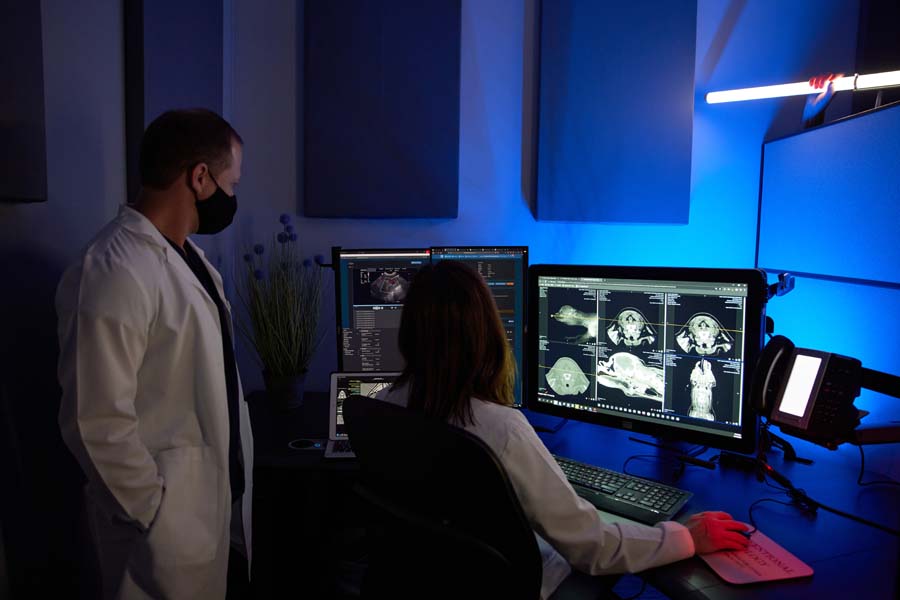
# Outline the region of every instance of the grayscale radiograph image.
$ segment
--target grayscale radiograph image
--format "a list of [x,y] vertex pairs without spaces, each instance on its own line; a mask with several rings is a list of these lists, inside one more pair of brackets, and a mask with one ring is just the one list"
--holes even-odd
[[701,312],[693,315],[684,325],[676,335],[676,341],[680,348],[686,353],[694,352],[702,356],[707,356],[727,353],[732,349],[734,341],[733,337],[712,314]]
[[392,268],[377,267],[360,269],[356,272],[354,279],[354,304],[361,305],[379,305],[400,304],[404,301],[411,281],[418,270],[406,267]]
[[582,327],[586,330],[579,335],[568,336],[566,340],[578,344],[586,343],[592,340],[596,340],[598,331],[598,322],[596,312],[586,312],[580,311],[569,305],[563,305],[557,312],[551,315],[556,320],[567,325]]
[[693,368],[690,377],[690,391],[691,403],[688,416],[712,421],[716,420],[713,408],[713,394],[712,389],[717,385],[710,361],[701,358]]
[[597,369],[597,381],[599,385],[620,390],[627,396],[662,401],[664,392],[664,376],[663,369],[648,366],[638,357],[626,352],[620,352],[612,355],[608,360],[599,362]]
[[546,374],[547,385],[557,394],[561,396],[568,395],[581,395],[589,388],[590,381],[583,371],[581,367],[574,359],[567,357],[560,357]]
[[606,331],[609,338],[614,345],[622,344],[629,347],[635,347],[645,345],[651,345],[657,340],[656,331],[639,309],[629,307],[621,310],[611,324],[607,327]]

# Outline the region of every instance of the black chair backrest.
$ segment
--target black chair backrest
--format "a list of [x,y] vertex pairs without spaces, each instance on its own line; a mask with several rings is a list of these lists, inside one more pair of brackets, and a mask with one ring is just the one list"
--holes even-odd
[[501,463],[491,449],[478,438],[460,428],[424,416],[400,406],[361,396],[350,396],[342,407],[349,438],[361,468],[357,492],[371,504],[369,565],[363,586],[363,596],[402,598],[539,598],[543,565],[536,539]]

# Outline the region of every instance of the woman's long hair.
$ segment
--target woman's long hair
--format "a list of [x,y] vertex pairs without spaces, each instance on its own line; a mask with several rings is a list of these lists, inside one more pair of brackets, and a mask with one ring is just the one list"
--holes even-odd
[[399,348],[407,364],[394,386],[409,385],[408,406],[429,416],[462,425],[474,422],[470,401],[472,397],[503,405],[513,405],[514,376],[516,367],[494,299],[479,273],[460,262],[445,260],[433,265],[424,266],[415,276],[405,300],[399,333]]

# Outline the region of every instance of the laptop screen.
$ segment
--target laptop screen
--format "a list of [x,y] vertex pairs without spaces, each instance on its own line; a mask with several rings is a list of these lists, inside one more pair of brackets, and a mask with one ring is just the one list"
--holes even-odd
[[389,387],[401,373],[398,372],[359,372],[355,373],[331,373],[330,399],[331,409],[330,415],[329,438],[334,439],[346,438],[347,434],[344,424],[342,409],[344,400],[351,395],[359,395],[369,397],[373,397],[380,391]]

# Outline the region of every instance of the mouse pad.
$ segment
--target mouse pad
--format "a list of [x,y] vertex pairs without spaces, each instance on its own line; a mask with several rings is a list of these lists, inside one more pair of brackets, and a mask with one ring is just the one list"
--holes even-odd
[[746,550],[736,551],[723,551],[699,556],[705,561],[719,577],[731,584],[744,584],[804,577],[813,575],[813,569],[758,530],[750,537],[750,544]]

